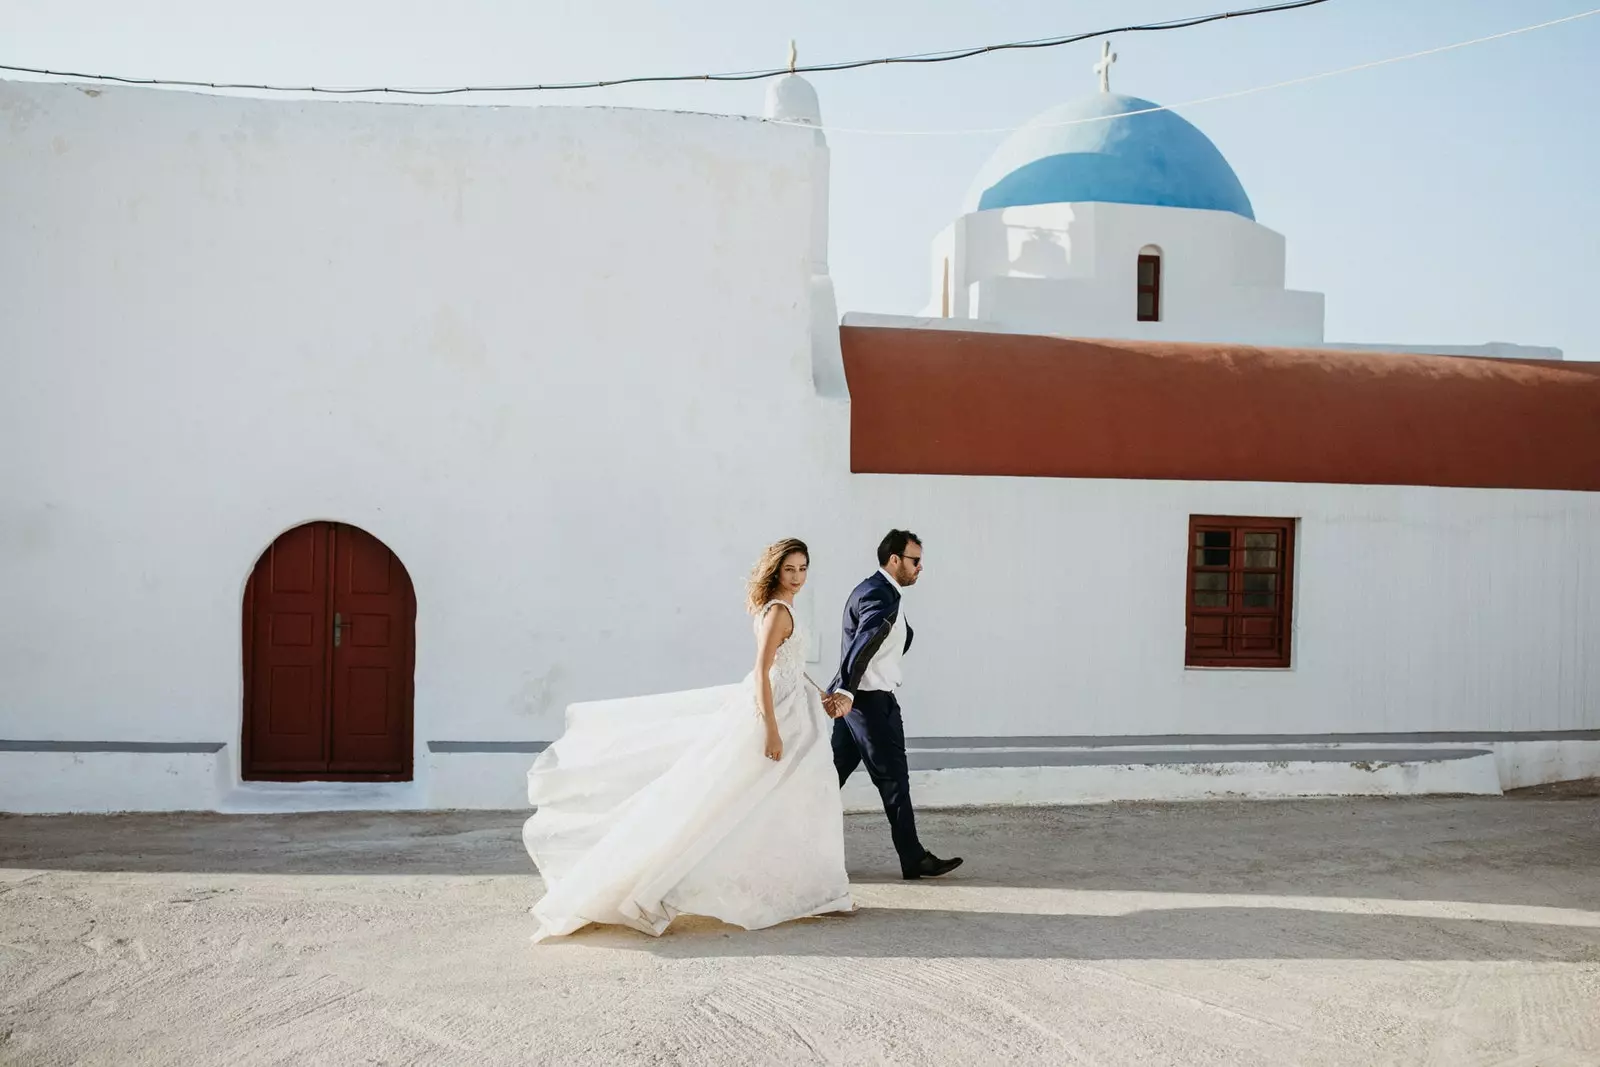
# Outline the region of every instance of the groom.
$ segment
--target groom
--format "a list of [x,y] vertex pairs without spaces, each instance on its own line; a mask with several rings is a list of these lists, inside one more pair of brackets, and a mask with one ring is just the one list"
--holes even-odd
[[901,610],[901,589],[917,582],[922,566],[922,543],[913,533],[893,529],[878,546],[879,571],[857,585],[848,600],[844,611],[841,666],[830,686],[827,711],[834,719],[832,746],[841,787],[862,762],[880,792],[905,880],[944,875],[961,865],[961,858],[940,859],[922,847],[917,834],[909,787],[909,772],[901,712],[894,692],[901,685],[901,657],[910,647],[914,635]]

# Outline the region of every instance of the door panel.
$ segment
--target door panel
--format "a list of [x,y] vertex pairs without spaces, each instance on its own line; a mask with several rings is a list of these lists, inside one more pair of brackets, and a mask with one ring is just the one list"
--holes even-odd
[[360,530],[344,525],[335,532],[333,604],[338,628],[333,649],[333,678],[331,756],[333,769],[399,771],[410,755],[409,704],[412,617],[414,611],[410,583],[398,561],[384,544]]
[[259,561],[246,591],[250,665],[246,720],[251,769],[289,771],[314,769],[327,763],[325,716],[327,677],[328,532],[325,524],[313,524],[292,530],[280,537]]

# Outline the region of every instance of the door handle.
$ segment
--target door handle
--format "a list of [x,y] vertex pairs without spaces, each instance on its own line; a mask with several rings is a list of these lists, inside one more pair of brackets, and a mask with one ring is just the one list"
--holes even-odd
[[337,611],[334,616],[333,637],[333,644],[336,648],[341,645],[343,624],[341,614]]

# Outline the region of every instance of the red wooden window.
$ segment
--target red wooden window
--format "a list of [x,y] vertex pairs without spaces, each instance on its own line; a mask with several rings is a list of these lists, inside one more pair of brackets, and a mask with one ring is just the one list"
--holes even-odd
[[1284,519],[1195,516],[1190,519],[1187,606],[1186,665],[1206,667],[1288,667],[1290,663],[1294,520]]
[[1161,256],[1154,254],[1140,254],[1137,260],[1137,321],[1160,321],[1161,301]]

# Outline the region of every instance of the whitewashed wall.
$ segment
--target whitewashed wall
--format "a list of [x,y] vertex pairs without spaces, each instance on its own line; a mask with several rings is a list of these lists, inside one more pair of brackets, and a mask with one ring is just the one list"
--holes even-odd
[[[948,284],[950,317],[998,322],[1018,332],[1158,340],[1219,341],[1296,346],[1321,344],[1323,336],[1323,294],[1285,289],[1285,240],[1275,231],[1229,212],[1107,203],[1072,203],[997,209],[963,215],[933,242],[932,297],[924,314],[939,315],[944,305],[942,290]],[[1136,315],[1137,257],[1150,245],[1162,254],[1161,321],[1139,322]]]
[[255,560],[282,530],[315,518],[355,523],[384,540],[410,569],[418,599],[415,735],[420,756],[428,739],[550,737],[573,698],[697,684],[743,670],[749,659],[740,579],[761,545],[816,520],[815,464],[803,458],[811,424],[810,274],[815,146],[811,132],[742,119],[596,109],[475,108],[283,101],[0,83],[0,456],[0,738],[225,741],[236,754],[241,712],[240,596]]
[[[926,575],[906,601],[918,637],[907,666],[908,733],[923,735],[1032,735],[1594,730],[1600,722],[1600,494],[1396,487],[943,477],[857,476],[850,490],[860,540],[893,521],[925,536]],[[1280,671],[1184,669],[1186,545],[1191,513],[1298,518],[1292,668]]]
[[[848,401],[816,396],[811,344],[817,146],[811,131],[736,119],[621,111],[271,102],[144,91],[0,84],[0,604],[0,739],[224,743],[216,754],[0,754],[0,808],[211,807],[238,780],[241,591],[257,557],[280,531],[314,518],[353,522],[383,539],[410,569],[418,596],[415,787],[376,787],[366,806],[451,804],[446,767],[497,766],[512,796],[523,757],[430,755],[428,741],[540,741],[556,737],[568,702],[731,682],[751,660],[740,581],[761,544],[792,533],[812,541],[818,681],[831,675],[839,606],[891,524],[926,536],[927,576],[907,600],[918,635],[904,700],[913,736],[1575,729],[1600,727],[1599,497],[1581,494],[1341,487],[850,475]],[[1195,672],[1182,668],[1186,521],[1192,511],[1300,517],[1294,669],[1283,672]]]

